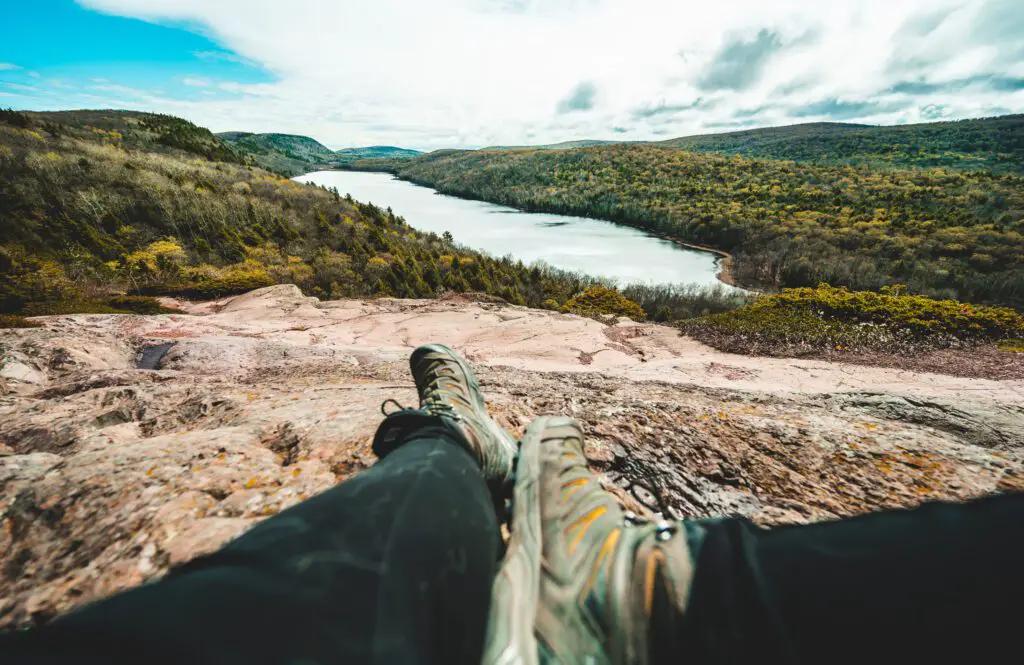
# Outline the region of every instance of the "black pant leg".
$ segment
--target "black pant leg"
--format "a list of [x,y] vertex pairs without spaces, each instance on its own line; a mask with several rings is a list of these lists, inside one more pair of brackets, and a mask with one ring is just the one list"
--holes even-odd
[[0,663],[189,664],[291,665],[373,663],[477,663],[481,653],[500,541],[495,510],[478,465],[443,426],[411,434],[411,439],[365,473],[260,524],[218,552],[186,565],[163,580],[91,605],[29,633],[0,637]]
[[998,662],[1016,652],[1015,638],[1024,614],[1024,495],[1010,495],[961,504],[935,504],[908,511],[891,511],[834,522],[765,530],[739,519],[709,522],[699,557],[690,602],[682,621],[684,652],[677,660],[689,663],[776,662],[845,664]]

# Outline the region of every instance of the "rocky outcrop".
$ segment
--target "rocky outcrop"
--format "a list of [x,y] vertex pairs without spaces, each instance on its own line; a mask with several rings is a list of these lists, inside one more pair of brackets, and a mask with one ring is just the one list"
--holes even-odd
[[805,522],[882,509],[1024,489],[1024,382],[988,381],[821,362],[729,356],[700,345],[669,328],[626,321],[611,326],[569,315],[456,298],[431,301],[394,300],[321,302],[281,285],[231,299],[195,305],[179,304],[187,313],[149,317],[94,315],[47,317],[44,328],[0,332],[3,355],[0,420],[0,625],[24,625],[46,620],[77,605],[160,576],[170,567],[219,546],[255,523],[372,465],[369,445],[383,399],[416,402],[405,360],[414,346],[440,340],[460,349],[474,362],[496,418],[518,433],[537,415],[563,413],[580,418],[588,434],[587,455],[606,483],[633,507],[676,516],[743,515],[765,524]]

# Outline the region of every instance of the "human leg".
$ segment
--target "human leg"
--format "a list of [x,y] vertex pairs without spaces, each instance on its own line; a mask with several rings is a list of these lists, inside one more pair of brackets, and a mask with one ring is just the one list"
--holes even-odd
[[1015,602],[1024,590],[1024,572],[1018,562],[1024,539],[1024,495],[986,499],[962,505],[937,504],[910,511],[895,511],[816,525],[763,529],[742,518],[651,523],[626,513],[586,467],[580,429],[571,419],[541,419],[529,428],[520,453],[510,552],[495,585],[493,614],[484,662],[500,662],[512,653],[524,662],[599,663],[722,663],[743,662],[796,663],[826,661],[832,663],[989,662],[1011,649],[1010,638],[1022,615]]
[[0,637],[0,654],[4,663],[55,663],[69,660],[110,663],[331,663],[475,663],[479,659],[493,574],[500,545],[495,505],[503,504],[502,491],[511,480],[515,442],[488,417],[476,380],[466,362],[448,348],[434,345],[414,351],[410,362],[421,400],[420,409],[388,416],[376,435],[373,448],[383,460],[366,473],[262,523],[220,551],[173,572],[166,579],[92,605],[32,632]]
[[932,504],[908,511],[892,511],[812,525],[762,529],[740,519],[707,523],[689,603],[679,625],[688,658],[710,663],[742,661],[757,657],[775,662],[886,663],[995,662],[1012,649],[1012,637],[1024,616],[1016,599],[1024,596],[1024,571],[1020,564],[1024,543],[1024,495],[1011,495],[958,504]]
[[490,588],[500,546],[493,504],[479,467],[446,427],[440,426],[412,438],[370,470],[262,523],[221,550],[171,573],[167,578],[86,607],[37,630],[0,639],[0,661],[7,663],[218,663],[473,663],[479,658]]

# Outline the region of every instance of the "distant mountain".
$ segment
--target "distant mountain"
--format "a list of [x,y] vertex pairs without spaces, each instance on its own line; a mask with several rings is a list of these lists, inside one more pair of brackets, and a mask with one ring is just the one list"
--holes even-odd
[[341,158],[362,159],[375,159],[379,158],[396,159],[411,159],[424,153],[414,150],[388,146],[371,146],[373,147],[354,148],[344,149],[336,151],[335,155]]
[[892,126],[877,126],[841,123],[814,123],[677,138],[650,144],[692,151],[761,158],[837,164],[856,164],[890,167],[936,167],[1016,173],[1024,173],[1024,114],[990,118]]
[[493,151],[534,150],[564,150],[587,147],[592,147],[627,142],[622,142],[602,140],[575,140],[552,144],[533,146],[493,146],[481,148],[481,150]]
[[480,149],[484,151],[563,150],[625,143],[681,149],[686,151],[827,164],[858,164],[882,167],[952,168],[964,170],[988,170],[1003,173],[1024,173],[1024,114],[956,121],[886,126],[822,122],[689,136],[654,142],[625,142],[582,140],[535,146],[494,146]]
[[366,159],[409,159],[423,154],[418,151],[388,146],[378,146],[346,149],[333,151],[315,140],[305,136],[272,133],[262,134],[232,131],[216,134],[219,138],[236,149],[252,156],[253,160],[262,167],[291,176],[303,174],[314,170],[343,167],[354,161]]
[[287,175],[292,176],[327,167],[334,156],[334,152],[314,139],[304,136],[274,133],[260,134],[233,131],[216,134],[217,136],[236,149],[252,156],[253,160],[261,167]]

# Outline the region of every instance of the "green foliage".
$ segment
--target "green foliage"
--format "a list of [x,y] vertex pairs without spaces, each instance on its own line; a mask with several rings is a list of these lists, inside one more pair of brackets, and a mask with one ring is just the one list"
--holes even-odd
[[37,328],[42,327],[42,324],[29,320],[22,316],[14,315],[0,315],[0,329],[31,328]]
[[530,210],[597,217],[636,226],[656,234],[733,252],[733,275],[742,284],[769,288],[813,286],[823,281],[860,290],[875,290],[892,283],[906,283],[916,292],[935,297],[1024,307],[1024,177],[986,172],[873,170],[863,167],[806,164],[683,152],[676,149],[624,144],[582,149],[502,152],[440,151],[389,167],[404,179],[436,188],[443,193],[491,201]]
[[916,295],[906,295],[902,289],[895,288],[883,293],[854,292],[824,284],[814,289],[806,288],[786,290],[776,295],[762,297],[748,307],[680,323],[684,332],[717,348],[731,352],[774,355],[792,355],[872,350],[893,353],[907,353],[924,348],[938,348],[1011,339],[1024,335],[1024,316],[1009,308],[974,306],[950,300],[938,300]]
[[2,123],[21,128],[27,128],[31,126],[31,119],[26,115],[9,108],[5,109],[0,107],[0,123]]
[[601,285],[595,285],[587,288],[581,293],[575,295],[571,298],[560,308],[561,312],[578,314],[584,316],[593,317],[612,316],[627,317],[637,321],[645,321],[647,316],[643,309],[636,303],[626,298],[620,291]]

